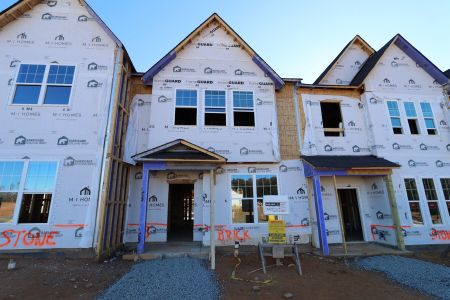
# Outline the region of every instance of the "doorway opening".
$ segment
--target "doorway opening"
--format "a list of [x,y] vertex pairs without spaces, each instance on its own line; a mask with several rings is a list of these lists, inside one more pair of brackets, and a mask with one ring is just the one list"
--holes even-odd
[[342,220],[344,227],[346,241],[350,242],[353,241],[362,241],[364,240],[359,208],[358,204],[357,195],[357,189],[338,189],[339,199],[342,211]]
[[168,241],[191,242],[193,241],[194,212],[194,184],[169,184],[168,211]]

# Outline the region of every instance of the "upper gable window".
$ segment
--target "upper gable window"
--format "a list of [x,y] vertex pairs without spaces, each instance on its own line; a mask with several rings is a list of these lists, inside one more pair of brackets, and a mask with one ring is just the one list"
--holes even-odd
[[322,122],[325,136],[340,136],[340,137],[344,136],[344,131],[342,117],[341,112],[340,103],[336,102],[327,102],[323,101],[320,102],[322,117]]
[[417,115],[414,103],[412,102],[404,102],[404,106],[407,118],[410,131],[410,133],[415,135],[420,133],[418,124]]
[[427,130],[428,134],[431,135],[436,135],[437,133],[436,127],[435,125],[434,118],[430,103],[425,102],[421,102],[420,104],[425,123]]
[[387,104],[391,121],[391,124],[393,129],[393,133],[396,134],[403,134],[403,131],[401,123],[400,112],[397,101],[387,101]]
[[175,125],[197,125],[197,90],[177,90],[176,93],[175,121]]
[[233,108],[234,126],[244,126],[253,127],[255,126],[254,103],[253,96],[253,92],[233,91]]
[[205,126],[226,126],[226,95],[225,91],[205,90]]
[[46,105],[69,105],[75,70],[74,66],[51,65],[48,69],[46,65],[21,64],[19,70],[16,80],[16,84],[12,104],[29,105],[37,105],[41,104]]

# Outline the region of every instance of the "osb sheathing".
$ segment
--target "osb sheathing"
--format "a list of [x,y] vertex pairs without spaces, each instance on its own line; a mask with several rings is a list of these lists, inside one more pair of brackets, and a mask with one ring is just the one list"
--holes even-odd
[[141,75],[132,75],[130,79],[130,92],[129,94],[130,100],[133,99],[135,95],[140,94],[151,94],[152,92],[152,87],[143,84]]
[[294,83],[287,82],[283,88],[276,92],[276,102],[278,123],[281,160],[298,159],[300,154],[296,118],[296,111],[294,95]]

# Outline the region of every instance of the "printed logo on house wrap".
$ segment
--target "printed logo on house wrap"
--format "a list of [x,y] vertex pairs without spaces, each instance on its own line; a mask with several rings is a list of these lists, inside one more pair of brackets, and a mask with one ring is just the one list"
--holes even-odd
[[87,145],[90,143],[85,139],[71,139],[65,136],[60,136],[62,137],[58,138],[57,143],[58,146],[66,146],[83,145]]
[[352,151],[356,153],[365,152],[370,152],[370,149],[368,148],[364,148],[357,146],[359,145],[355,145],[352,147]]
[[139,171],[140,172],[136,172],[134,176],[135,180],[141,180],[143,177],[143,173]]
[[404,84],[403,88],[404,87],[408,89],[413,90],[421,89],[423,86],[421,84],[417,84],[415,80],[411,78],[407,83],[408,84]]
[[207,150],[214,153],[221,155],[230,155],[232,153],[231,150],[225,149],[217,149],[211,146],[212,147],[208,147]]
[[329,236],[339,235],[340,233],[340,231],[338,230],[330,230],[326,229],[326,235]]
[[41,17],[42,20],[53,21],[66,21],[68,18],[66,16],[62,16],[54,15],[50,13],[43,13]]
[[332,147],[332,146],[328,144],[324,146],[324,151],[329,152],[330,152],[337,151],[335,152],[342,151],[346,151],[345,148],[341,147]]
[[401,145],[398,143],[393,143],[392,146],[393,149],[396,150],[411,150],[413,149],[411,145]]
[[157,196],[155,195],[153,195],[149,197],[148,202],[148,207],[151,209],[157,209],[164,208],[165,206],[165,204],[159,201]]
[[100,65],[94,62],[92,62],[88,64],[87,69],[89,71],[104,71],[108,70],[108,66],[104,65]]
[[140,107],[147,105],[151,105],[151,101],[146,101],[142,99],[138,99],[137,101],[137,105]]
[[445,120],[441,120],[439,123],[439,125],[440,129],[448,131],[450,128],[448,124]]
[[11,61],[10,64],[10,68],[14,68],[18,66],[21,62],[20,60],[16,59],[15,59]]
[[367,191],[367,195],[372,196],[383,196],[385,194],[383,189],[382,189],[375,183],[374,182],[371,186],[369,191]]
[[21,46],[26,46],[33,45],[35,42],[29,38],[28,34],[25,32],[23,32],[16,35],[16,39],[7,39],[6,42],[7,44]]
[[164,95],[160,95],[162,96],[159,96],[157,100],[159,104],[160,103],[165,103],[172,102],[172,98],[167,97]]
[[95,36],[91,38],[91,40],[87,42],[83,42],[82,45],[83,47],[94,48],[105,48],[109,46],[109,44],[108,43],[104,43],[102,37],[100,36]]
[[78,160],[71,156],[69,156],[65,158],[63,164],[64,167],[85,166],[94,166],[95,164],[94,160]]
[[269,168],[262,168],[252,167],[248,167],[248,173],[267,173],[271,171],[271,169]]
[[46,144],[46,143],[45,139],[37,139],[35,138],[29,139],[22,135],[20,135],[14,139],[14,145],[19,145],[17,146],[26,145],[41,145]]
[[263,100],[259,98],[257,98],[256,101],[256,105],[272,105],[273,103],[273,101],[269,100]]
[[72,206],[79,207],[88,206],[91,200],[91,189],[87,186],[82,188],[81,188],[79,192],[76,196],[70,197],[69,197],[68,201]]
[[80,15],[79,17],[78,15],[77,21],[80,22],[84,22],[93,21],[96,19],[87,16],[85,15]]
[[381,83],[380,82],[379,87],[386,88],[396,88],[397,86],[398,85],[394,83],[388,78],[384,78],[386,79],[383,79]]
[[210,67],[206,67],[205,69],[204,67],[204,74],[209,74],[207,75],[214,74],[227,74],[226,70],[222,69],[214,69]]
[[419,231],[415,230],[407,230],[403,228],[401,228],[402,235],[405,237],[410,236],[420,236],[422,235]]
[[423,167],[428,166],[428,163],[424,162],[418,162],[414,160],[412,160],[412,159],[408,161],[408,166],[411,167]]
[[336,220],[338,218],[337,215],[333,215],[329,214],[326,212],[324,212],[324,220],[327,221],[332,220]]
[[103,83],[98,82],[97,80],[91,80],[87,83],[87,87],[90,88],[98,88],[102,87]]
[[172,70],[175,73],[193,73],[197,71],[193,68],[184,68],[177,65],[178,66],[174,66]]
[[433,146],[427,145],[423,143],[421,143],[419,147],[421,151],[422,150],[425,151],[436,150],[440,150],[440,147],[436,146]]
[[47,46],[54,47],[68,47],[72,45],[73,44],[69,41],[65,41],[66,39],[63,34],[58,34],[54,39],[49,41],[45,41],[45,45]]
[[240,155],[244,156],[249,155],[262,155],[264,154],[263,150],[254,149],[250,149],[246,147],[242,147],[240,150]]
[[386,213],[380,212],[382,211],[377,211],[376,214],[376,218],[379,220],[386,219],[390,219],[391,217],[391,215]]
[[404,62],[405,57],[402,57],[401,59],[397,57],[394,57],[390,64],[391,66],[392,67],[394,68],[408,66],[410,65],[405,61]]
[[304,201],[308,199],[308,197],[306,193],[306,185],[304,184],[302,184],[302,186],[296,190],[296,194],[294,195],[290,195],[289,194],[288,199],[292,201],[295,200],[302,200]]
[[238,76],[256,76],[256,73],[255,72],[251,72],[245,71],[241,69],[236,69],[234,72],[235,75]]
[[446,163],[440,160],[437,160],[435,163],[436,167],[440,168],[445,167],[449,167],[450,165],[450,163]]
[[46,5],[47,3],[47,6],[51,7],[55,7],[58,3],[58,1],[56,0],[47,0]]
[[283,164],[279,166],[279,171],[282,172],[301,172],[302,170],[302,168],[300,167],[289,167]]

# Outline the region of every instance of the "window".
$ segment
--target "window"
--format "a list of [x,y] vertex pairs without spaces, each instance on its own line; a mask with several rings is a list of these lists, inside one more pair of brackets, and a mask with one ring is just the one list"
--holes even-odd
[[388,108],[394,135],[395,134],[402,134],[403,132],[402,126],[401,124],[400,113],[398,105],[399,104],[395,101],[387,101]]
[[404,106],[406,113],[407,118],[410,131],[410,133],[415,135],[420,133],[418,124],[417,115],[414,103],[412,102],[404,102]]
[[448,213],[450,216],[450,178],[441,178],[440,180],[442,188],[444,195],[444,200],[445,198]]
[[13,220],[17,197],[18,196],[24,163],[22,162],[0,162],[0,223],[11,223]]
[[275,175],[256,175],[257,204],[258,214],[258,223],[263,223],[268,221],[268,216],[263,214],[263,196],[268,195],[278,195],[277,178]]
[[176,97],[175,120],[175,125],[197,125],[197,90],[176,90]]
[[15,220],[14,211],[17,203],[20,208],[18,218],[18,223],[47,223],[49,214],[53,191],[55,184],[57,166],[57,162],[20,162],[0,161],[0,223],[10,223]]
[[442,224],[442,220],[439,209],[438,203],[438,199],[433,179],[429,178],[423,178],[422,180],[426,197],[428,204],[428,206],[433,224]]
[[37,104],[52,105],[66,105],[69,103],[74,76],[75,71],[75,67],[73,66],[51,65],[47,74],[47,69],[46,65],[21,64],[19,70],[16,81],[16,85],[14,94],[12,104],[35,105]]
[[47,80],[47,87],[45,96],[44,100],[44,104],[66,105],[69,103],[70,97],[74,74],[75,68],[74,66],[66,66],[52,65],[50,67],[49,74]]
[[334,102],[320,102],[322,117],[322,123],[324,131],[324,136],[344,136],[344,131],[341,112],[340,103]]
[[420,207],[420,200],[415,179],[411,178],[406,178],[405,180],[404,178],[406,193],[407,191],[407,196],[411,213],[413,222],[413,224],[419,225],[423,225],[423,219]]
[[213,91],[205,90],[205,126],[226,126],[226,96],[225,91]]
[[233,91],[234,122],[234,126],[244,126],[253,127],[255,126],[254,105],[253,96],[253,92]]
[[435,124],[433,114],[430,103],[425,102],[421,102],[420,104],[425,123],[427,130],[428,134],[431,135],[436,135],[436,133],[437,133]]
[[[235,175],[231,177],[232,207],[232,223],[267,223],[268,217],[263,214],[263,195],[277,195],[278,193],[277,179],[276,175]],[[254,212],[257,212],[257,219],[255,221]]]

